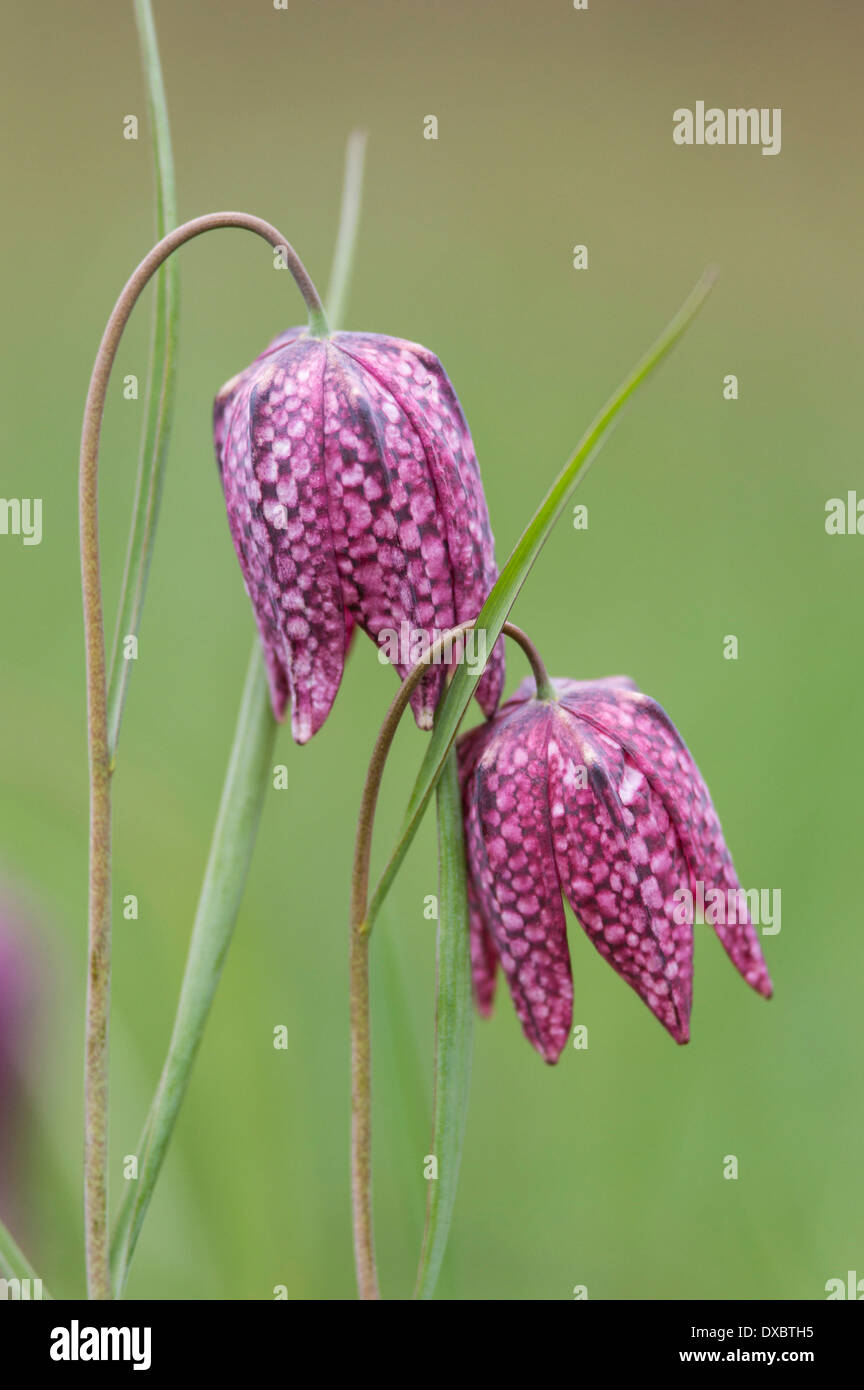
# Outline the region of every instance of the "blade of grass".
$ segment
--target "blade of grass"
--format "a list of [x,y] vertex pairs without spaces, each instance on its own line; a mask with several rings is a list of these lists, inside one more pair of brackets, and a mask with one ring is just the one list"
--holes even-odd
[[192,934],[172,1035],[159,1084],[138,1148],[138,1178],[129,1187],[116,1222],[111,1254],[112,1280],[116,1297],[122,1292],[135,1246],[145,1217],[185,1093],[231,940],[248,874],[266,789],[270,784],[276,731],[257,638],[247,672],[244,694]]
[[[477,619],[477,629],[486,629],[486,649],[490,653],[533,565],[572,494],[640,386],[647,381],[689,327],[715,282],[716,270],[707,269],[664,331],[595,417],[517,543]],[[407,809],[401,832],[371,899],[367,920],[370,929],[404,858],[440,776],[445,760],[480,678],[466,663],[458,666],[436,721]]]
[[337,332],[341,325],[351,279],[356,246],[362,197],[366,143],[367,138],[365,130],[357,129],[350,133],[347,146],[339,225],[326,301],[328,319],[332,332]]
[[[36,1282],[42,1282],[20,1249],[4,1223],[0,1219],[0,1277],[6,1280],[28,1281],[31,1286]],[[42,1298],[48,1300],[51,1296],[42,1284]]]
[[370,954],[372,1024],[376,1053],[376,1112],[381,1097],[387,1110],[393,1180],[399,1194],[391,1186],[388,1192],[388,1206],[395,1217],[406,1252],[415,1250],[423,1229],[423,1214],[418,1209],[418,1154],[425,1151],[429,1132],[430,1099],[425,1060],[418,1045],[417,1022],[409,992],[401,953],[406,938],[396,933],[396,925],[385,907],[374,949]]
[[[174,403],[179,322],[179,303],[176,259],[170,258],[157,273],[150,359],[146,392],[145,425],[138,470],[132,520],[112,654],[108,688],[108,741],[113,761],[116,751],[132,663],[122,657],[123,638],[138,634],[156,532]],[[156,213],[157,241],[178,223],[170,128],[157,39],[150,0],[133,0],[146,83],[156,182]]]
[[465,856],[461,801],[455,752],[448,753],[437,787],[437,807],[439,858],[439,881],[433,1122],[431,1152],[437,1160],[437,1177],[428,1182],[426,1223],[414,1297],[425,1301],[432,1298],[445,1252],[456,1195],[467,1119],[473,1042],[473,1010]]

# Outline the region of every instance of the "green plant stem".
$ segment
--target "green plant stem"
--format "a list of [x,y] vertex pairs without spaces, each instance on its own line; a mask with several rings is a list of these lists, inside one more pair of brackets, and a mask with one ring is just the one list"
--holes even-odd
[[366,132],[360,129],[351,132],[347,144],[339,225],[326,301],[328,318],[334,333],[341,325],[351,278],[358,234],[362,197],[366,143]]
[[[516,544],[477,619],[477,627],[486,629],[488,650],[494,645],[527,577],[569,499],[640,386],[651,377],[689,327],[713,287],[717,272],[712,268],[705,272],[654,344],[615,391],[592,422]],[[367,914],[371,926],[415,834],[480,677],[463,664],[457,670],[438,713],[429,744],[408,805],[400,834],[376,887]]]
[[414,1297],[427,1301],[433,1295],[446,1248],[457,1190],[467,1118],[473,1043],[473,1008],[465,850],[461,799],[455,748],[450,750],[436,788],[439,867],[433,1117],[431,1153],[437,1159],[437,1177],[428,1181],[425,1229]]
[[[137,1241],[164,1160],[219,978],[210,973],[211,988],[202,991],[196,978],[202,961],[218,959],[222,968],[242,898],[243,888],[266,792],[275,729],[266,680],[256,638],[233,742],[233,750],[202,887],[169,1050],[138,1150],[139,1176],[135,1187],[129,1189],[118,1213],[111,1245],[111,1267],[115,1292],[119,1296],[125,1285]],[[343,203],[331,282],[338,284],[337,313],[344,307],[359,212],[365,138],[356,133],[349,139],[343,188]],[[246,867],[232,892],[230,880],[224,878],[222,840],[226,833],[233,837]],[[238,795],[245,806],[243,821],[228,832],[224,820]],[[241,787],[242,757],[247,759],[251,775]],[[271,753],[259,761],[259,751],[269,745]]]
[[270,783],[277,726],[273,718],[257,638],[248,668],[238,720],[189,947],[172,1034],[160,1080],[138,1148],[138,1178],[131,1182],[117,1221],[112,1242],[112,1271],[116,1296],[122,1293],[134,1249],[149,1205],[186,1089],[226,958],[247,879],[266,791]]
[[[378,734],[366,775],[358,817],[352,878],[350,918],[350,1006],[352,1097],[351,1159],[354,1248],[359,1298],[376,1299],[380,1297],[375,1262],[372,1187],[371,1062],[371,1040],[368,938],[372,923],[368,918],[368,891],[375,812],[386,762],[398,725],[413,692],[428,666],[435,662],[441,651],[476,625],[473,619],[450,629],[433,642],[400,685]],[[520,644],[529,656],[538,684],[549,680],[534,646],[520,629],[507,621],[500,630]]]
[[365,1301],[378,1300],[380,1296],[375,1259],[372,1205],[371,1088],[371,1030],[369,964],[369,937],[362,929],[352,924],[350,938],[349,981],[350,1014],[352,1123],[351,1128],[351,1177],[355,1263],[359,1298]]
[[374,1247],[372,1159],[371,1024],[368,928],[365,923],[375,811],[387,757],[404,710],[425,670],[443,648],[474,625],[467,622],[445,634],[432,645],[399,686],[377,738],[363,788],[356,836],[350,912],[349,989],[351,1052],[351,1176],[355,1267],[359,1299],[368,1301],[380,1299]]
[[[178,285],[175,262],[170,258],[156,274],[151,350],[146,393],[145,423],[132,516],[132,522],[108,679],[108,738],[112,764],[116,759],[120,727],[133,662],[122,659],[122,645],[125,637],[138,635],[156,531],[174,403],[179,320]],[[162,238],[178,221],[170,128],[157,39],[150,0],[133,0],[147,89],[156,183],[156,238]]]
[[108,1238],[108,1051],[111,950],[111,784],[112,760],[109,742],[105,645],[99,554],[98,471],[99,438],[110,373],[124,328],[141,292],[169,255],[184,243],[208,231],[231,226],[252,231],[280,250],[309,308],[310,323],[324,318],[320,299],[300,259],[277,229],[259,218],[243,213],[221,211],[195,219],[170,232],[150,251],[127,282],[108,320],[94,365],[85,406],[79,466],[79,522],[87,679],[87,702],[90,797],[89,946],[85,1041],[85,1240],[88,1293],[94,1300],[111,1298]]

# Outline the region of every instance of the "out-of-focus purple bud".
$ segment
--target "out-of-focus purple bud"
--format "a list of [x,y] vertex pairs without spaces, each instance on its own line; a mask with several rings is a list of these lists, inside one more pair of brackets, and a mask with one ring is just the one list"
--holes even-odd
[[26,1032],[32,1003],[32,970],[26,956],[22,936],[8,907],[0,902],[0,1209],[5,1213],[16,1195],[15,1168],[17,1149],[16,1116],[24,1058]]

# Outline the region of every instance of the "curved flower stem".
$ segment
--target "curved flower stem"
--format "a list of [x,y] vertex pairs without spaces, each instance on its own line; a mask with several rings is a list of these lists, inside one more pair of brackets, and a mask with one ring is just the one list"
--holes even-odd
[[517,641],[528,659],[534,677],[536,690],[536,697],[541,700],[558,699],[546,667],[536,647],[523,631],[508,623],[504,626],[503,631]]
[[[276,730],[258,640],[256,636],[234,736],[230,762],[201,891],[169,1049],[138,1148],[139,1178],[128,1190],[116,1220],[111,1245],[111,1266],[115,1296],[122,1294],[137,1243],[177,1119],[212,1002],[221,969],[237,917],[269,780],[272,745]],[[352,201],[353,213],[348,217],[344,201],[334,261],[352,261],[351,239],[356,236],[359,205],[358,177],[362,174],[363,141],[358,148],[357,133],[349,139],[342,198]],[[226,855],[232,860],[232,873],[226,874]],[[340,285],[343,306],[347,283]]]
[[[429,648],[400,685],[376,740],[363,788],[355,842],[350,913],[350,1004],[352,1095],[351,1164],[355,1262],[360,1299],[373,1300],[380,1297],[375,1263],[372,1203],[371,1130],[371,1041],[369,971],[369,945],[370,925],[367,920],[371,850],[376,808],[387,757],[404,710],[428,666],[434,663],[443,649],[476,625],[471,619],[442,634]],[[501,631],[522,646],[532,665],[538,687],[549,685],[548,676],[535,648],[522,630],[507,621]]]
[[164,237],[145,257],[126,284],[107,323],[92,372],[84,413],[79,468],[79,521],[87,676],[88,743],[90,782],[89,949],[85,1047],[85,1243],[89,1297],[96,1299],[111,1298],[107,1221],[108,1101],[108,1035],[110,1004],[111,925],[110,920],[111,798],[111,756],[109,742],[104,624],[99,557],[98,482],[98,446],[110,372],[125,325],[142,290],[169,255],[186,242],[210,230],[231,226],[254,232],[279,249],[308,306],[311,332],[326,324],[321,301],[302,262],[277,229],[261,219],[241,212],[216,212],[187,222]]
[[374,1251],[374,1231],[372,1210],[371,1133],[371,1034],[369,978],[369,934],[352,926],[350,937],[350,971],[349,978],[350,1000],[352,1109],[351,1144],[351,1172],[355,1262],[359,1297],[362,1301],[380,1299]]

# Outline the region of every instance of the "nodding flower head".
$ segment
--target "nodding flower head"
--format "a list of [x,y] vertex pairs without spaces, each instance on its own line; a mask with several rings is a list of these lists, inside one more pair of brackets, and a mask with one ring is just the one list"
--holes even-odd
[[525,1036],[549,1063],[557,1061],[571,1028],[573,992],[562,893],[591,942],[637,993],[678,1043],[688,1041],[693,969],[693,901],[714,888],[734,905],[730,912],[715,914],[714,929],[736,969],[757,992],[770,998],[771,983],[708,789],[685,745],[663,709],[624,677],[590,682],[552,681],[555,699],[534,699],[530,680],[487,723],[463,736],[459,744],[460,775],[465,815],[474,989],[480,1013],[491,1012],[498,961],[502,964]]
[[[317,339],[298,327],[280,336],[217,396],[214,411],[215,443],[232,535],[263,643],[274,712],[281,721],[290,700],[294,739],[303,744],[323,725],[339,687],[352,628],[356,624],[377,642],[392,642],[392,634],[409,632],[422,650],[439,631],[476,616],[497,576],[489,519],[470,433],[452,386],[437,357],[414,343],[377,335],[350,332]],[[441,666],[432,665],[411,699],[417,724],[429,728],[445,675]],[[476,694],[487,715],[496,709],[504,680],[503,647],[496,645]],[[396,668],[404,678],[416,657],[401,651]]]

